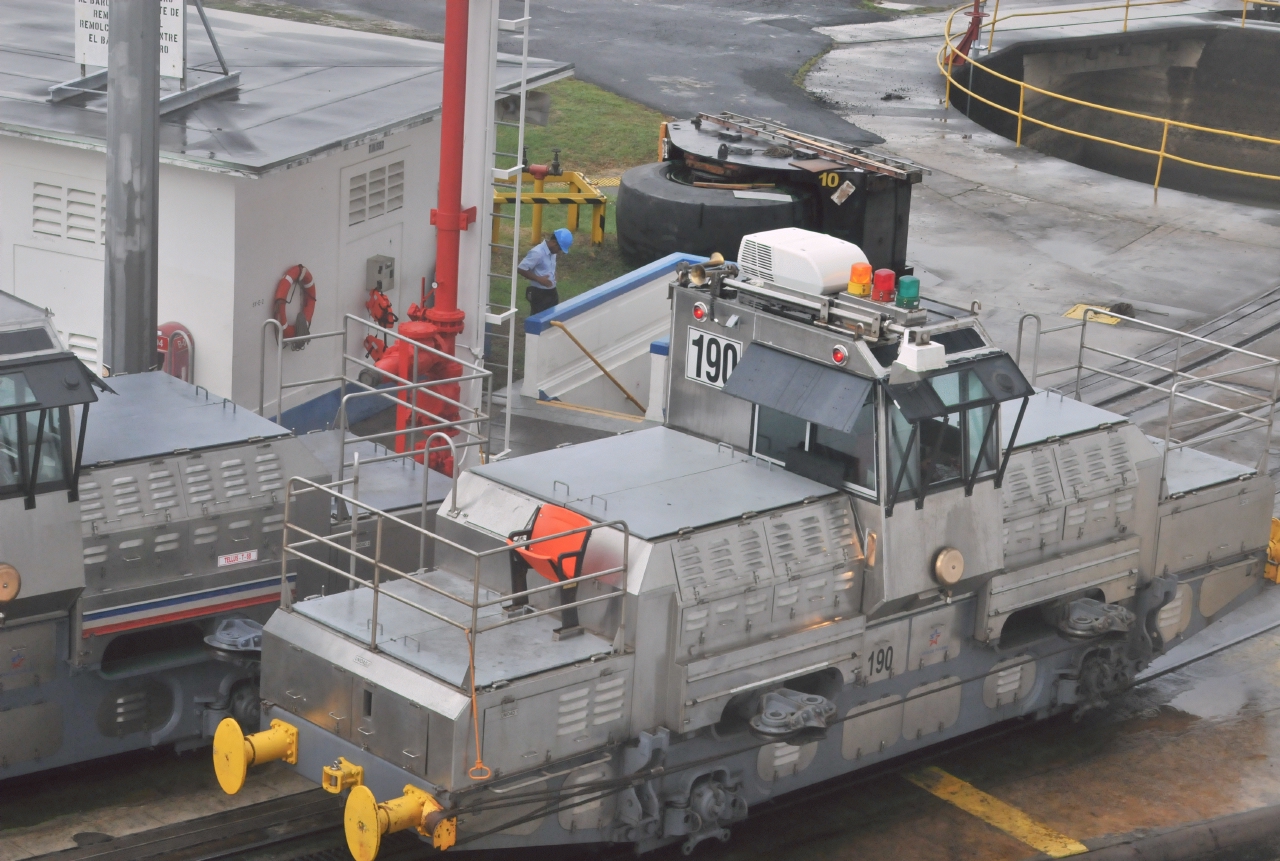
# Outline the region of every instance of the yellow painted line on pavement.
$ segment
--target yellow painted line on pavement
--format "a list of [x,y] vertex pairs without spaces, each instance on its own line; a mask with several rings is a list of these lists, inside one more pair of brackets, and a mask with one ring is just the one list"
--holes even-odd
[[1008,835],[1053,858],[1062,858],[1090,851],[1085,845],[1036,821],[1020,810],[989,795],[936,767],[927,767],[918,771],[906,774],[906,779],[937,797],[982,820]]

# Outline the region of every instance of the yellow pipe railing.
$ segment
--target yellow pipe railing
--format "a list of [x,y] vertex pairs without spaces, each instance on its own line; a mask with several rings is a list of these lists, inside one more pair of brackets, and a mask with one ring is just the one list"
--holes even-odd
[[1242,0],[1241,26],[1244,27],[1246,25],[1247,13],[1249,4],[1252,3],[1257,6],[1280,6],[1280,2],[1276,0]]
[[[1170,160],[1191,166],[1239,176],[1280,181],[1280,175],[1249,171],[1203,162],[1168,152],[1169,129],[1174,128],[1223,136],[1238,140],[1280,146],[1280,140],[1257,135],[1208,127],[1089,102],[1060,94],[1021,81],[993,70],[975,59],[965,58],[965,62],[998,79],[1019,87],[1019,102],[1017,111],[986,98],[961,84],[953,75],[956,47],[953,41],[952,25],[955,15],[972,8],[967,4],[952,10],[946,21],[943,44],[936,57],[936,63],[946,79],[945,107],[950,107],[952,86],[970,97],[1017,119],[1016,145],[1021,147],[1024,123],[1028,122],[1047,129],[1080,138],[1154,156],[1158,162],[1152,190],[1157,197],[1165,161]],[[1027,91],[1064,102],[1146,122],[1162,124],[1161,147],[1155,149],[1073,130],[1027,115],[1025,102]],[[1186,0],[1148,0],[1133,2],[1059,10],[1011,13],[1000,21],[1020,16],[1037,16],[1125,8],[1126,25],[1129,7],[1169,4]],[[1280,6],[1280,0],[1241,0],[1247,7],[1248,3]],[[997,19],[993,12],[991,26],[993,30]]]
[[[1122,32],[1126,32],[1131,8],[1187,2],[1184,0],[1142,0],[1142,2],[1131,2],[1117,3],[1095,6],[1072,8],[1068,10],[1054,9],[1031,12],[1013,12],[999,19],[999,0],[995,0],[991,22],[989,26],[989,37],[987,49],[991,50],[994,38],[995,26],[998,22],[1015,18],[1060,15],[1067,13],[1102,11],[1124,8]],[[1242,0],[1242,2],[1257,2],[1257,0]],[[953,11],[952,15],[959,11]]]

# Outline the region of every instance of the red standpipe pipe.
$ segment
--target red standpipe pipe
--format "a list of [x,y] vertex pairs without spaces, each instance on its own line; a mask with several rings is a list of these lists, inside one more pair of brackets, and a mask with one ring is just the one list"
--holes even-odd
[[427,313],[427,319],[438,326],[449,342],[448,352],[452,354],[454,337],[463,330],[464,314],[457,305],[460,233],[476,218],[474,209],[464,213],[461,206],[469,15],[469,0],[447,0],[444,51],[439,182],[437,209],[432,212],[431,219],[437,230],[437,254],[435,304]]
[[[440,159],[437,208],[431,211],[430,220],[437,232],[436,288],[434,306],[425,310],[414,304],[397,331],[407,338],[451,356],[455,355],[457,334],[463,332],[465,313],[458,308],[458,286],[460,233],[477,219],[474,206],[462,212],[461,203],[469,21],[469,0],[447,0],[443,72]],[[384,351],[377,337],[365,341],[378,367],[400,378],[417,381],[446,379],[461,376],[461,364],[413,347],[409,341],[399,341]],[[427,425],[459,421],[459,408],[448,402],[461,399],[461,386],[457,383],[431,386],[414,394],[400,393],[405,405],[397,408],[397,430],[406,430]],[[427,460],[430,467],[452,475],[455,465],[447,449],[433,452]],[[405,433],[395,437],[396,451],[404,452],[410,441]],[[425,447],[427,433],[415,433],[412,446],[419,451]],[[411,402],[435,418],[424,417],[409,408]],[[458,433],[457,426],[444,431],[453,437]]]

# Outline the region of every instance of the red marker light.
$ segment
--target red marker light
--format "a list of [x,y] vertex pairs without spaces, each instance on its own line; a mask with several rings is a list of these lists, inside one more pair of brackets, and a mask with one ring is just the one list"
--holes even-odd
[[838,365],[842,365],[847,361],[848,355],[847,349],[843,345],[838,345],[832,348],[832,360]]
[[708,309],[703,303],[699,302],[694,304],[692,311],[695,320],[700,321],[705,320],[708,314]]

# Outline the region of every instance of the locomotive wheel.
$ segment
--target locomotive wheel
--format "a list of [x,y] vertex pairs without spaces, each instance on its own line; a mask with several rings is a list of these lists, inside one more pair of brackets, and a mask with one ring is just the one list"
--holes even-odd
[[718,251],[731,260],[736,258],[741,239],[746,234],[786,227],[815,227],[816,219],[809,191],[800,189],[775,189],[791,195],[791,201],[747,199],[736,197],[731,190],[701,188],[673,180],[669,175],[670,163],[641,165],[628,171],[621,178],[616,207],[616,218],[619,247],[624,256],[634,265],[642,265],[674,252],[681,252],[706,256]]

